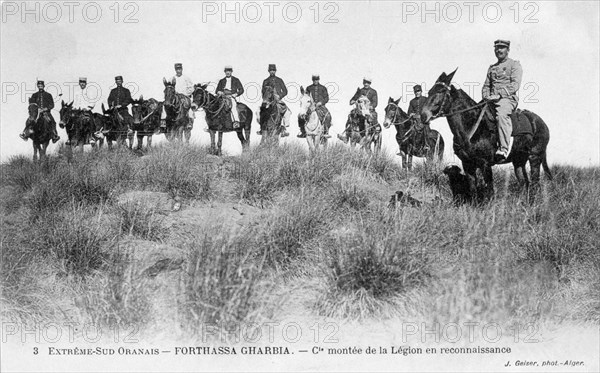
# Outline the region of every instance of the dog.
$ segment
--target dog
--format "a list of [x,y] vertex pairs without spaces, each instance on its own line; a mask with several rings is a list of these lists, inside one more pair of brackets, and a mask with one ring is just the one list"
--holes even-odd
[[390,201],[388,205],[389,208],[396,208],[396,207],[399,203],[402,204],[406,204],[410,205],[414,207],[420,207],[422,204],[422,202],[414,198],[409,194],[405,194],[401,191],[396,191],[391,197]]
[[469,203],[473,202],[474,198],[470,188],[470,184],[468,176],[462,173],[461,169],[455,165],[447,166],[442,172],[447,175],[449,179],[449,183],[455,205],[459,205],[465,203]]

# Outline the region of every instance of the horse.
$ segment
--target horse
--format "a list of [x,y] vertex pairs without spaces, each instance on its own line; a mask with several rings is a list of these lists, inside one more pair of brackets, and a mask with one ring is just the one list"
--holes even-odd
[[151,148],[152,142],[152,137],[160,128],[162,109],[163,111],[163,104],[155,99],[144,100],[142,95],[138,100],[133,100],[132,105],[132,114],[134,122],[132,130],[137,133],[137,149],[141,151],[143,144],[143,137],[147,135],[147,146]]
[[[495,163],[494,158],[498,136],[496,122],[484,114],[487,109],[487,101],[476,102],[463,91],[454,87],[451,82],[456,70],[450,74],[442,73],[428,94],[428,99],[421,113],[422,123],[428,123],[437,117],[445,117],[452,132],[454,152],[462,162],[463,169],[469,180],[469,191],[478,203],[493,198],[494,192],[492,167]],[[520,185],[525,187],[528,197],[532,186],[535,193],[539,185],[541,164],[548,179],[552,180],[552,174],[548,166],[546,158],[546,151],[550,136],[548,125],[536,114],[528,110],[524,110],[520,113],[527,118],[532,126],[532,134],[527,134],[515,136],[513,146],[509,155],[504,163],[512,162],[515,174]],[[477,170],[481,171],[485,183],[481,188],[477,187]],[[525,167],[528,161],[530,165],[532,182],[531,186]]]
[[[239,125],[234,129],[231,113],[227,108],[230,103],[228,98],[221,96],[215,96],[207,91],[207,85],[194,85],[193,105],[204,110],[206,114],[206,121],[210,132],[211,142],[211,154],[222,155],[222,141],[223,133],[235,131],[241,143],[243,150],[247,149],[250,144],[250,136],[253,114],[250,108],[246,105],[242,103],[237,103],[237,108],[239,115]],[[218,141],[215,148],[215,135],[218,131]],[[234,110],[234,108],[229,109]]]
[[279,143],[279,138],[282,132],[282,125],[283,115],[280,113],[277,100],[275,98],[275,92],[274,88],[270,86],[266,86],[263,93],[262,101],[257,118],[258,122],[260,125],[262,138],[261,139],[261,144],[275,145]]
[[59,112],[60,116],[59,126],[66,130],[70,146],[83,151],[84,145],[88,144],[88,140],[91,138],[96,138],[95,133],[101,129],[101,122],[97,121],[97,114],[93,114],[90,112],[85,112],[82,110],[72,108],[73,102],[67,104],[63,101],[61,101],[61,108]]
[[355,107],[350,113],[346,124],[346,132],[352,148],[358,143],[361,145],[362,149],[370,152],[372,151],[371,144],[376,152],[380,152],[382,143],[381,130],[381,125],[378,123],[372,124],[371,122],[376,120],[371,111],[371,106],[370,101],[367,97],[363,95],[356,100]]
[[[300,98],[300,110],[298,116],[298,122],[305,122],[306,137],[309,147],[311,153],[319,149],[319,145],[327,146],[327,139],[324,135],[325,125],[321,120],[317,112],[317,107],[313,97],[301,85],[300,90],[302,95]],[[329,112],[327,112],[325,121],[327,121],[327,116],[329,116],[329,120],[331,120],[331,116]]]
[[396,138],[400,151],[399,155],[402,157],[402,169],[412,169],[412,160],[413,156],[420,157],[424,157],[429,161],[436,159],[441,162],[443,159],[443,154],[445,146],[444,141],[438,131],[431,129],[427,141],[430,148],[426,153],[422,150],[423,135],[418,134],[422,128],[418,128],[419,123],[412,117],[403,111],[399,104],[401,98],[395,101],[391,96],[388,100],[388,104],[385,109],[385,117],[383,125],[386,129],[393,125],[395,126],[397,131]]
[[34,161],[38,160],[38,153],[39,155],[39,159],[43,160],[46,156],[46,150],[52,137],[51,128],[51,118],[41,110],[37,104],[31,103],[28,107],[28,113],[29,115],[26,121],[26,127],[30,129],[28,137],[32,139],[33,145],[33,159]]
[[112,107],[107,110],[102,103],[102,111],[104,115],[103,132],[107,140],[109,149],[112,149],[113,145],[113,141],[117,143],[117,146],[125,146],[129,139],[129,149],[132,149],[133,145],[133,133],[129,133],[129,129],[127,123],[116,107]]
[[176,92],[175,87],[176,81],[174,76],[170,82],[163,78],[163,84],[165,85],[163,107],[166,113],[166,138],[170,141],[177,140],[182,141],[185,134],[186,143],[189,142],[191,135],[191,119],[187,116],[191,107],[191,99],[185,95]]

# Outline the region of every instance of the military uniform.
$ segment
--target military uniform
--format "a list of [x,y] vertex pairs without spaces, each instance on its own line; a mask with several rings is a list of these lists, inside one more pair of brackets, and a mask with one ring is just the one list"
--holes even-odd
[[[51,94],[42,89],[32,95],[29,100],[29,104],[36,104],[39,109],[46,109],[42,115],[46,115],[51,124],[50,128],[53,142],[55,143],[60,138],[57,133],[56,124],[55,120],[52,115],[50,110],[54,108],[54,100]],[[28,120],[25,127],[24,131],[21,133],[20,137],[26,141],[29,137],[31,135],[30,130],[30,121]],[[42,81],[38,81],[38,85],[45,83]]]
[[[423,135],[422,139],[423,143],[423,150],[425,151],[429,150],[429,146],[427,141],[430,135],[430,127],[429,123],[423,125],[421,121],[421,112],[423,108],[427,102],[427,97],[422,96],[420,97],[416,97],[411,100],[409,104],[408,115],[414,114],[412,119],[415,126],[417,130],[420,130],[422,125],[423,131]],[[416,94],[418,92],[422,92],[421,87],[418,85],[413,88]]]
[[133,122],[133,118],[129,112],[127,106],[131,104],[133,100],[130,91],[126,88],[122,86],[117,86],[116,88],[112,89],[107,100],[109,107],[115,107],[119,105],[122,106],[117,109],[119,113],[127,124],[129,129],[131,129]]
[[[289,120],[291,113],[287,105],[283,102],[283,98],[287,97],[288,92],[287,88],[283,80],[276,76],[270,76],[263,81],[261,93],[264,97],[267,87],[272,87],[276,96],[277,105],[279,112],[282,116],[282,120],[283,132],[282,136],[288,136],[287,132],[285,131],[285,127],[289,127]],[[268,71],[276,71],[276,68],[275,64],[269,64]],[[260,134],[262,131],[259,131]]]
[[[226,76],[219,81],[216,90],[217,94],[221,93],[225,95],[228,100],[229,104],[229,110],[230,110],[233,122],[239,122],[239,114],[237,108],[237,103],[236,98],[244,93],[244,89],[242,84],[240,80],[233,76],[228,77]],[[224,71],[233,71],[232,66],[226,66]]]
[[[512,130],[512,125],[510,115],[517,106],[518,102],[517,92],[520,87],[522,76],[522,68],[519,61],[513,60],[507,57],[503,61],[499,61],[491,65],[488,69],[485,82],[482,91],[482,97],[487,100],[491,96],[497,95],[501,98],[494,102],[498,127],[500,147],[499,151],[507,157]],[[495,45],[501,44],[509,46],[510,42],[500,41],[496,41]]]
[[[306,88],[306,92],[311,95],[315,103],[316,104],[320,103],[322,105],[317,105],[315,110],[320,120],[324,127],[324,135],[328,136],[329,129],[331,125],[331,116],[329,111],[325,106],[329,100],[329,96],[328,91],[326,87],[320,84],[311,84]],[[298,122],[301,133],[299,137],[306,137],[305,124],[302,120]]]
[[[358,89],[350,101],[350,105],[357,101],[361,96],[365,96],[370,102],[370,114],[371,118],[366,120],[368,120],[369,127],[376,126],[367,130],[368,133],[375,132],[380,132],[381,128],[377,125],[378,123],[378,118],[377,113],[375,110],[378,104],[378,95],[376,90],[370,87],[368,88],[363,87],[363,88]],[[345,134],[345,138],[338,135],[338,138],[342,139],[345,143],[351,136],[351,121],[349,120],[346,125]],[[361,115],[356,108],[352,110],[351,115]],[[371,81],[365,78],[365,80],[370,83]]]

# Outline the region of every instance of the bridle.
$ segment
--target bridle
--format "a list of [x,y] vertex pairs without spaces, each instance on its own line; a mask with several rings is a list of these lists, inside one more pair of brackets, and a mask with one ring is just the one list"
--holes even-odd
[[388,105],[389,107],[390,105],[396,108],[394,110],[394,115],[392,121],[391,119],[391,124],[394,125],[402,125],[408,122],[413,118],[411,117],[410,117],[403,121],[397,123],[396,120],[398,113],[400,110],[400,109],[399,105],[398,105],[393,102],[389,102]]
[[442,82],[436,82],[434,86],[439,85],[443,86],[445,89],[444,96],[440,105],[440,109],[437,114],[433,116],[430,120],[431,121],[441,117],[447,117],[462,113],[484,106],[488,103],[485,101],[477,104],[464,109],[449,113],[444,113],[444,107],[446,103],[450,96],[450,87],[446,83]]
[[202,95],[202,101],[198,107],[202,108],[204,110],[212,116],[214,117],[216,116],[221,112],[225,105],[225,98],[221,99],[221,103],[220,101],[219,106],[216,110],[212,110],[210,109],[211,103],[211,94],[206,90],[201,87],[197,87],[195,90],[193,95],[194,96],[199,89]]

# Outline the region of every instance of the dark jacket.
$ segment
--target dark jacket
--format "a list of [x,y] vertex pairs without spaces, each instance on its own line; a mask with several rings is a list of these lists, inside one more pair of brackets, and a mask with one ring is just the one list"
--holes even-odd
[[411,100],[409,104],[408,113],[409,115],[413,113],[414,113],[419,117],[420,117],[421,111],[422,109],[425,105],[427,101],[427,97],[422,96],[418,98],[416,97]]
[[53,98],[51,94],[45,91],[39,91],[35,93],[34,93],[29,100],[30,104],[34,103],[38,105],[38,107],[45,109],[49,109],[50,110],[54,108],[54,102]]
[[[237,77],[231,76],[231,94],[237,94],[235,95],[240,96],[244,93],[244,89],[243,86],[241,82]],[[217,85],[216,92],[224,92],[225,94],[226,77],[222,78]]]
[[107,100],[109,107],[120,105],[125,108],[133,102],[130,91],[124,87],[117,87],[112,89]]
[[315,103],[321,102],[324,106],[329,100],[329,97],[328,92],[326,87],[320,84],[317,85],[313,84],[306,88],[306,91],[312,96]]
[[262,94],[264,95],[266,86],[270,86],[275,89],[275,93],[279,96],[279,99],[283,99],[288,93],[287,89],[283,80],[280,78],[276,76],[273,77],[269,76],[268,78],[263,81],[262,90]]
[[357,90],[357,91],[350,101],[355,101],[362,96],[366,96],[369,100],[371,104],[372,109],[376,108],[378,104],[378,98],[377,91],[372,88],[365,89],[364,87]]

